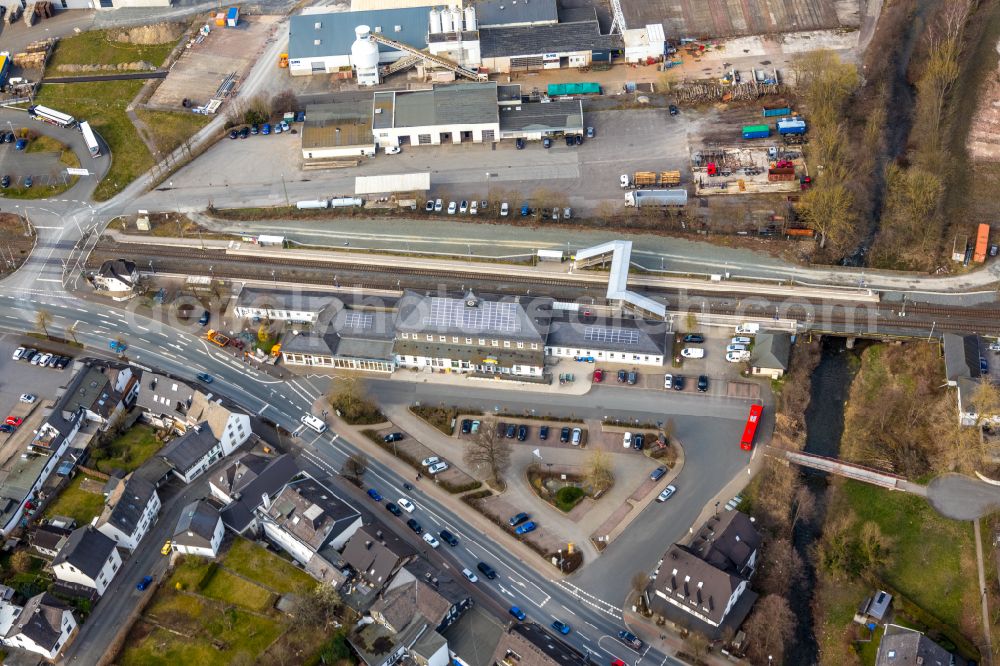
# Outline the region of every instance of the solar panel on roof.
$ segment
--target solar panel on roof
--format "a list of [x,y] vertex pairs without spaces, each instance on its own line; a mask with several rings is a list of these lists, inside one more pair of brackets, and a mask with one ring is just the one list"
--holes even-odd
[[476,330],[512,333],[521,331],[521,325],[517,315],[516,303],[479,301],[475,307],[469,307],[463,300],[447,298],[432,298],[430,312],[425,321],[425,325],[440,327],[455,327],[468,331]]
[[624,329],[604,327],[586,327],[584,331],[584,339],[588,341],[601,342],[619,344],[637,344],[639,339],[639,335],[638,331],[631,329]]
[[373,315],[371,314],[355,312],[348,312],[345,316],[344,326],[347,328],[362,329],[367,329],[372,327],[373,321]]

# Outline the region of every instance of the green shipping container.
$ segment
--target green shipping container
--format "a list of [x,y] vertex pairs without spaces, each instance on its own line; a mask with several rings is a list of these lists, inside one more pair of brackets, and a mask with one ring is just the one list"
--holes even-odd
[[565,83],[561,84],[548,84],[548,96],[576,95],[595,94],[601,94],[601,89],[599,83]]

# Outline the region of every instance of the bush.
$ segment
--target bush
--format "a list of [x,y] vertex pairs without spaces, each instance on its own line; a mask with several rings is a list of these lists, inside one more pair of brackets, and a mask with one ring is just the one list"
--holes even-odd
[[450,493],[455,494],[478,489],[482,487],[482,482],[475,480],[462,484],[453,483],[445,480],[441,480],[437,483],[439,485]]
[[461,497],[462,501],[477,509],[478,510],[477,501],[492,496],[492,491],[488,489],[484,489],[479,491],[468,494]]
[[556,491],[555,503],[558,508],[564,512],[569,512],[584,498],[585,492],[581,488],[574,486],[565,486]]
[[458,408],[448,407],[411,406],[410,411],[436,428],[446,435],[451,436],[454,432],[453,423],[460,412]]
[[217,562],[213,562],[209,564],[201,578],[196,585],[197,590],[201,591],[205,590],[215,576],[219,566]]
[[386,420],[375,402],[365,398],[343,399],[339,396],[330,398],[331,405],[349,425],[368,425],[382,423]]

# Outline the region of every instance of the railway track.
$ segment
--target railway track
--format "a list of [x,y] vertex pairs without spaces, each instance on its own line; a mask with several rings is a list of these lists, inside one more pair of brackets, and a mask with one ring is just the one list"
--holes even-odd
[[[366,289],[437,289],[444,285],[450,289],[474,287],[507,294],[537,293],[575,301],[582,296],[602,301],[606,290],[602,282],[562,277],[558,279],[520,275],[491,275],[470,271],[448,271],[394,266],[389,263],[367,265],[360,269],[357,263],[337,261],[334,255],[329,262],[303,262],[290,258],[232,255],[221,249],[194,250],[176,247],[153,247],[146,244],[100,243],[89,257],[87,268],[97,268],[103,260],[127,256],[143,268],[148,262],[157,270],[183,274],[209,275],[222,279],[278,279],[308,284]],[[780,318],[794,318],[810,326],[851,326],[860,321],[859,330],[930,330],[1000,334],[1000,304],[964,307],[908,301],[904,304],[838,301],[829,303],[816,299],[802,298],[790,303],[786,299],[775,302],[759,297],[750,302],[737,295],[721,295],[717,292],[685,291],[682,295],[675,289],[651,286],[641,290],[650,295],[665,296],[683,309],[719,315],[765,317],[779,313]]]

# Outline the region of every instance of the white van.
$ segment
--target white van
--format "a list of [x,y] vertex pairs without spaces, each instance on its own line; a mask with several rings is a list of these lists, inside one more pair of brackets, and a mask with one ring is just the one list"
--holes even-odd
[[755,335],[759,332],[760,328],[760,323],[743,323],[735,328],[735,333],[738,335]]
[[303,415],[300,420],[301,423],[318,433],[326,432],[327,426],[324,421],[319,418],[312,415]]

